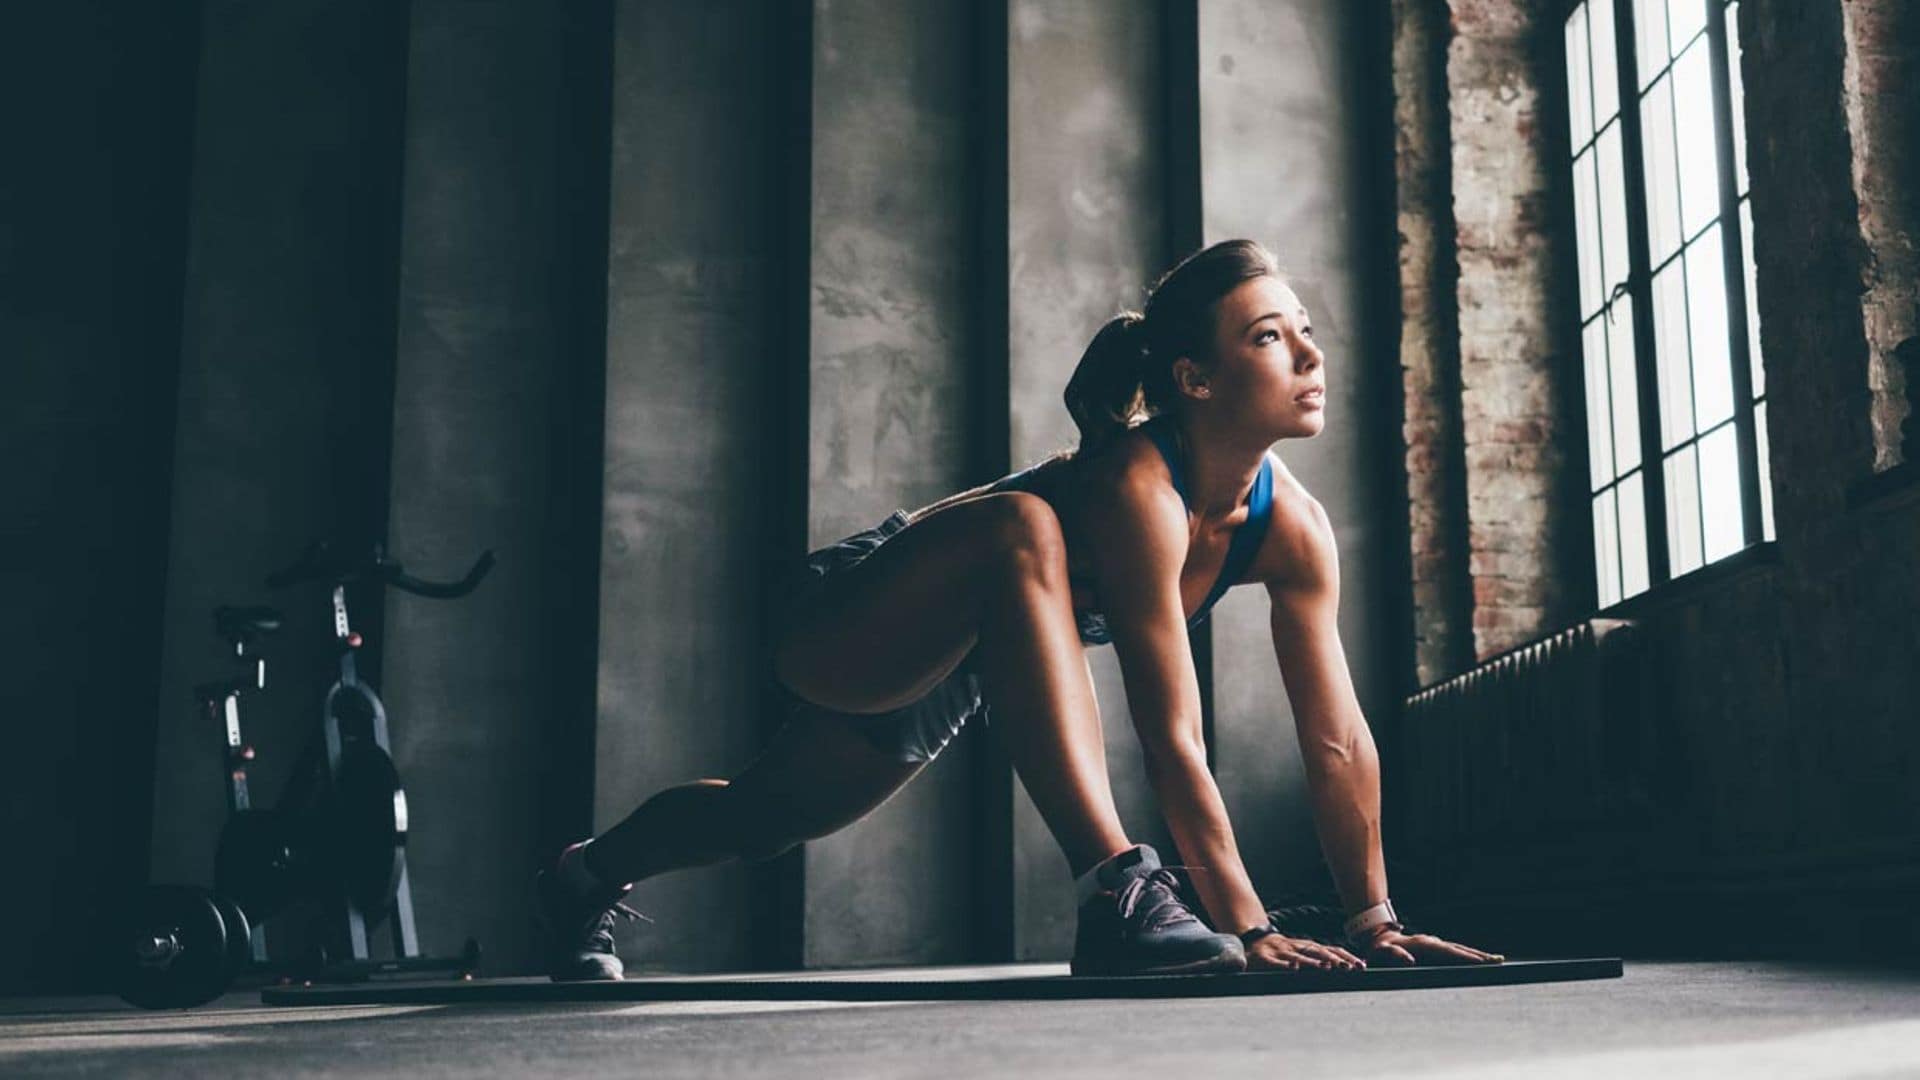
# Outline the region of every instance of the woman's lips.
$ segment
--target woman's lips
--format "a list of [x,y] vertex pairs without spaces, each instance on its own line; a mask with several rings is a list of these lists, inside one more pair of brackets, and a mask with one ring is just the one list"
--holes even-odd
[[1298,403],[1318,407],[1323,406],[1325,393],[1324,388],[1317,387],[1297,395],[1294,400]]

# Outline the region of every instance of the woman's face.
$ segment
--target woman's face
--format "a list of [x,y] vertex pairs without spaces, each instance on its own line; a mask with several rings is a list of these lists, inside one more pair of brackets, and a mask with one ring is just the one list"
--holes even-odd
[[1294,292],[1277,277],[1263,276],[1243,282],[1217,302],[1214,349],[1216,363],[1209,380],[1211,404],[1228,422],[1271,433],[1273,439],[1311,437],[1324,427],[1325,382],[1323,354],[1315,343],[1309,315]]

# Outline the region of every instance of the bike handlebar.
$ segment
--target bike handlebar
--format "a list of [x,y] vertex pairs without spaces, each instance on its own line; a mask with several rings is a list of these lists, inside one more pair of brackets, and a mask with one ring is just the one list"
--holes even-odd
[[421,579],[405,573],[400,563],[387,557],[381,545],[373,544],[370,555],[350,558],[338,553],[326,541],[316,541],[292,564],[268,575],[265,582],[268,588],[277,589],[308,581],[319,580],[335,586],[358,581],[373,581],[427,598],[454,599],[472,592],[490,571],[495,561],[492,550],[485,551],[460,580],[449,582],[436,582]]

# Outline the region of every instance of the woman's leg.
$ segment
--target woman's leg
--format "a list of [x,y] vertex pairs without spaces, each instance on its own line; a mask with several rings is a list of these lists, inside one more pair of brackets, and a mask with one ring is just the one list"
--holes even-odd
[[[1129,846],[1112,801],[1097,710],[1071,606],[1064,540],[1051,506],[1030,493],[1006,491],[943,507],[892,536],[858,565],[830,579],[817,604],[794,619],[775,648],[775,675],[797,694],[830,710],[881,713],[913,702],[946,678],[976,644],[982,688],[1021,778],[1076,874]],[[762,858],[842,828],[884,802],[921,767],[889,759],[844,724],[804,716],[787,726],[756,761],[732,781],[704,780],[662,791],[586,849],[587,867],[602,881],[636,881],[664,871],[737,857]]]

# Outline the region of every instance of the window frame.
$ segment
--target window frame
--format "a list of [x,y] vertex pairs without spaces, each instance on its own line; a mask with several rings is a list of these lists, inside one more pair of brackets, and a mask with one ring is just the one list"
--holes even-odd
[[[1566,94],[1570,63],[1566,48],[1566,23],[1582,4],[1594,7],[1606,3],[1612,8],[1620,142],[1628,256],[1627,278],[1621,282],[1600,281],[1605,296],[1593,319],[1604,319],[1622,292],[1631,301],[1636,403],[1639,415],[1639,452],[1647,574],[1647,589],[1628,595],[1621,577],[1614,603],[1598,604],[1608,586],[1599,580],[1600,532],[1595,528],[1588,563],[1594,566],[1596,608],[1627,602],[1674,581],[1666,497],[1668,449],[1664,446],[1653,291],[1642,101],[1661,76],[1640,80],[1635,0],[1563,0],[1553,8],[1560,95]],[[1672,265],[1708,230],[1719,225],[1733,409],[1732,418],[1682,440],[1671,454],[1691,446],[1696,454],[1702,441],[1728,423],[1733,424],[1741,500],[1741,548],[1708,561],[1681,577],[1700,572],[1767,542],[1753,385],[1743,229],[1735,147],[1727,10],[1732,0],[1692,0],[1706,10],[1706,28],[1687,46],[1704,37],[1708,53],[1715,148],[1717,209],[1714,220],[1691,236],[1682,235],[1659,269]],[[1566,133],[1566,159],[1555,166],[1567,180],[1565,200],[1573,200],[1571,166],[1584,149],[1598,150],[1599,132],[1581,139],[1573,129],[1571,101],[1559,95],[1558,129]],[[1609,479],[1595,489],[1591,461],[1585,461],[1583,512],[1591,525],[1596,496],[1627,481],[1608,464]],[[1577,213],[1563,205],[1564,219],[1576,223],[1561,272],[1577,276],[1582,257]],[[1576,302],[1572,332],[1584,370],[1588,316]],[[1618,576],[1625,552],[1616,509],[1611,563]],[[1591,432],[1591,407],[1583,375],[1581,395],[1583,432]],[[1594,66],[1589,55],[1587,100],[1594,101]],[[1674,62],[1662,57],[1660,66],[1671,80]],[[1590,438],[1582,438],[1582,460],[1590,456]],[[1746,197],[1751,221],[1751,177]]]

